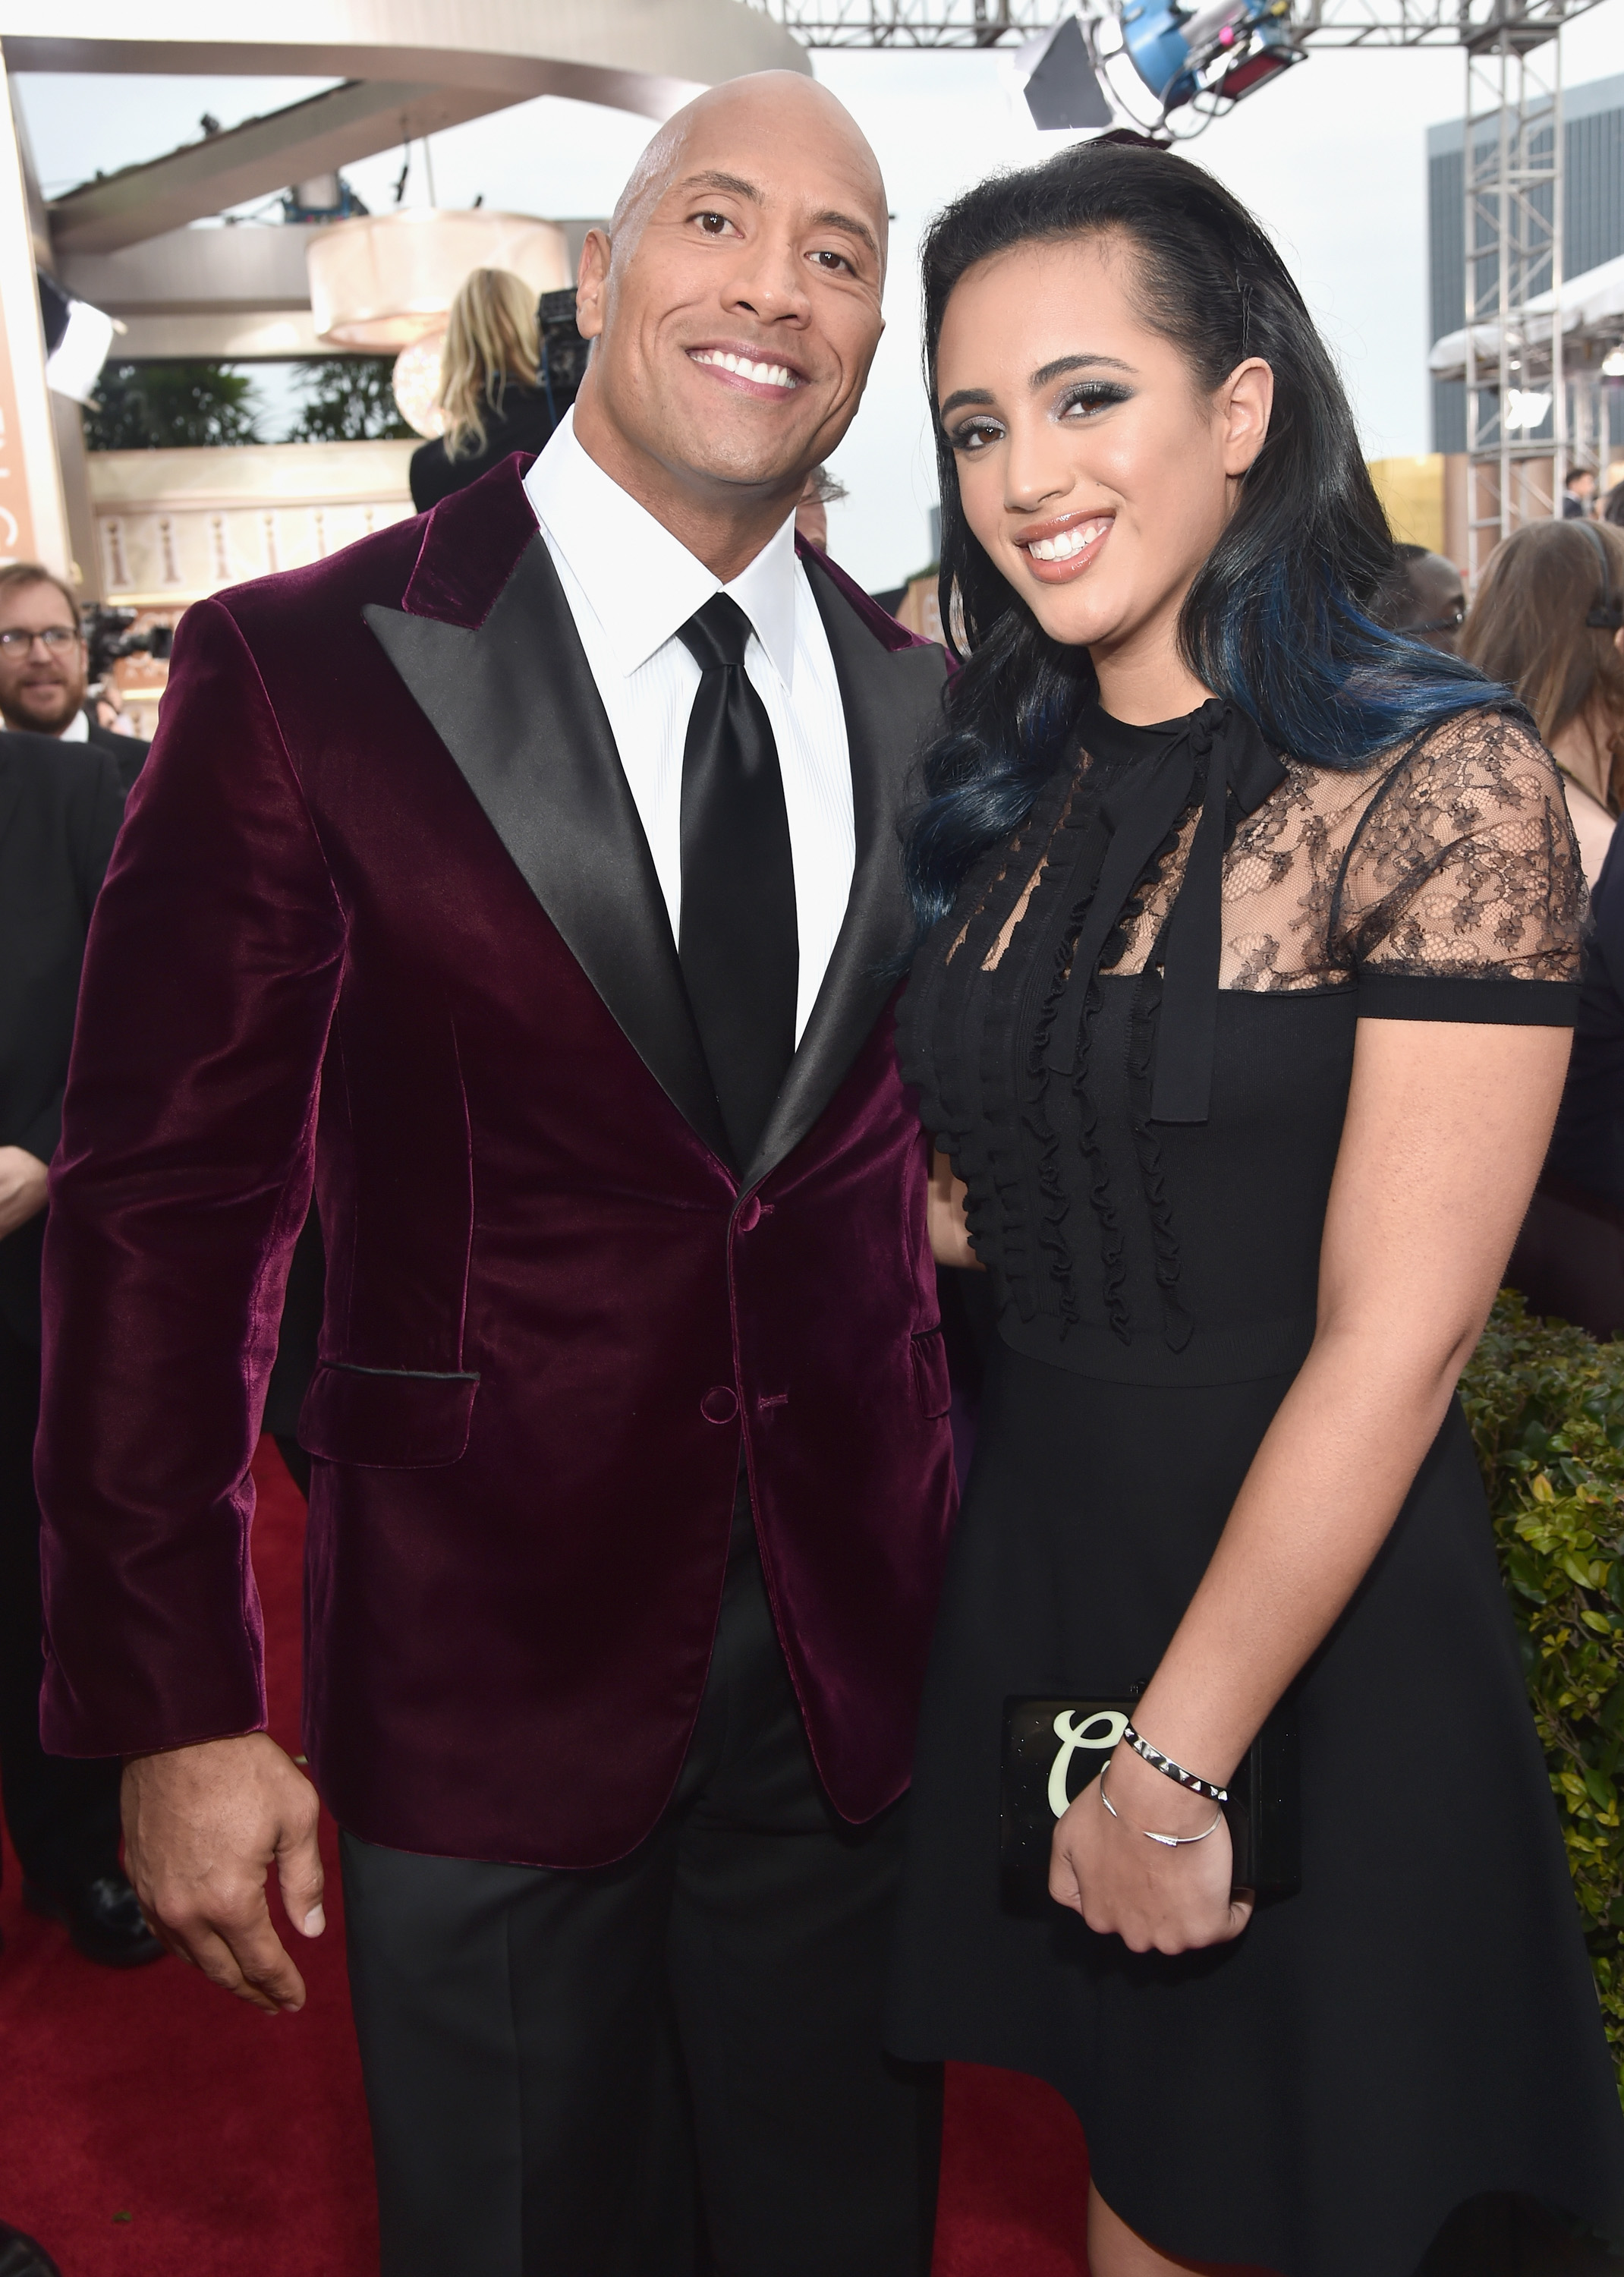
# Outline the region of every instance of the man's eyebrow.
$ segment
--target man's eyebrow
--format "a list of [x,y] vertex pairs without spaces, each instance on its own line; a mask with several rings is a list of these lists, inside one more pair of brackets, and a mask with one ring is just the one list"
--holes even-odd
[[879,250],[877,238],[869,227],[862,222],[836,210],[830,209],[818,213],[812,217],[814,227],[838,229],[855,237],[877,258]]
[[685,178],[679,187],[685,190],[705,188],[732,193],[757,204],[763,202],[763,194],[759,187],[747,179],[722,171],[708,170]]
[[1131,374],[1135,368],[1130,364],[1114,357],[1089,354],[1078,354],[1055,359],[1033,373],[1028,382],[1030,388],[1039,388],[1069,371],[1091,367],[1099,367]]
[[944,420],[957,408],[968,405],[990,406],[995,401],[991,392],[985,389],[964,389],[952,393],[941,404],[938,417]]

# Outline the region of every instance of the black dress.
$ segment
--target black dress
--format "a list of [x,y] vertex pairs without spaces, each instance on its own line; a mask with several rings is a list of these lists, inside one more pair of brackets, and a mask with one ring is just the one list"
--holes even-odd
[[1165,2253],[1309,2277],[1408,2277],[1453,2207],[1483,2192],[1523,2192],[1624,2237],[1624,2123],[1466,1424],[1454,1405],[1371,1572],[1297,1687],[1303,1783],[1301,1893],[1263,1906],[1236,1943],[1187,1957],[1136,1956],[1059,1907],[1028,1919],[999,1907],[998,1748],[1006,1695],[1119,1695],[1151,1675],[1208,1562],[1248,1465],[1313,1336],[1319,1245],[1361,1017],[1570,1024],[1582,894],[1555,769],[1519,715],[1476,712],[1352,773],[1279,761],[1246,721],[1217,702],[1161,728],[1127,728],[1096,711],[1083,725],[1087,758],[1051,780],[1017,839],[983,862],[920,954],[900,1016],[902,1064],[968,1192],[969,1226],[998,1298],[998,1334],[925,1695],[890,2023],[896,2054],[975,2060],[1044,2077],[1075,2106],[1105,2201]]

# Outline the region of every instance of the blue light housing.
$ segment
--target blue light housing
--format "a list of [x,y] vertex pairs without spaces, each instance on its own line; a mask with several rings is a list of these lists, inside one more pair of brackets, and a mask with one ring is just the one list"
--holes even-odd
[[1126,0],[1120,17],[1125,48],[1135,72],[1167,110],[1177,107],[1195,92],[1197,82],[1189,68],[1190,50],[1181,27],[1191,11],[1166,0]]
[[1209,0],[1191,9],[1177,0],[1125,0],[1119,14],[1124,47],[1133,68],[1167,114],[1204,92],[1225,101],[1236,101],[1302,57],[1294,41],[1289,0]]

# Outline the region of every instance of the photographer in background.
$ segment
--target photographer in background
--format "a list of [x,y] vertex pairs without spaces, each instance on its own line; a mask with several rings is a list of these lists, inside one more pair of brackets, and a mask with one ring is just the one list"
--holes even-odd
[[91,672],[90,649],[80,624],[79,605],[68,587],[41,564],[17,561],[0,569],[0,715],[7,728],[74,742],[91,742],[114,758],[123,788],[127,791],[146,757],[147,742],[105,728],[92,719],[87,706]]

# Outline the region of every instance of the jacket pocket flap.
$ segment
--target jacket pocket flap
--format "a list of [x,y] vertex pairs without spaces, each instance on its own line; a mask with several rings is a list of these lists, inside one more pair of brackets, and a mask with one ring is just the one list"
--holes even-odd
[[952,1403],[952,1388],[945,1337],[940,1326],[914,1335],[911,1340],[911,1352],[916,1392],[921,1410],[926,1418],[938,1419],[948,1414]]
[[466,1451],[479,1377],[473,1374],[444,1374],[373,1368],[348,1363],[320,1362],[301,1405],[297,1437],[307,1452],[320,1459],[368,1467],[418,1468],[455,1464]]

